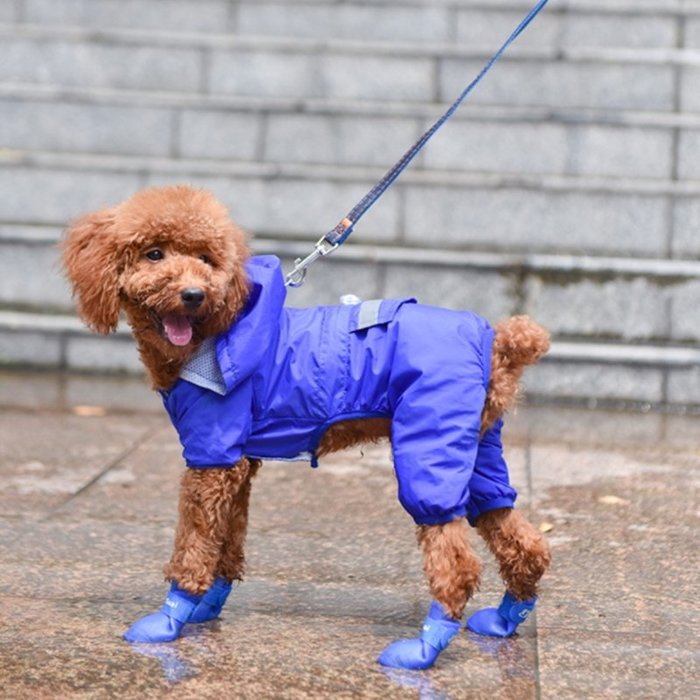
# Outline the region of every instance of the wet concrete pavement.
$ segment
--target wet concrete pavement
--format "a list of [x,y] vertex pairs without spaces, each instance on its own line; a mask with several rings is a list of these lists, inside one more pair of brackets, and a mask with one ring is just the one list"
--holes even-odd
[[[524,405],[507,424],[506,437],[513,480],[520,491],[519,505],[547,534],[555,557],[536,612],[513,640],[487,640],[463,631],[429,672],[386,672],[374,662],[378,653],[393,639],[416,635],[429,602],[411,522],[397,504],[388,448],[379,446],[327,458],[316,472],[301,464],[266,463],[254,483],[248,550],[248,577],[232,595],[220,620],[193,627],[175,644],[131,647],[120,636],[133,619],[160,606],[166,589],[159,571],[170,552],[181,463],[179,444],[154,395],[134,381],[0,374],[0,698],[411,698],[453,700],[464,698],[700,698],[698,549],[700,417],[617,413]],[[482,588],[467,612],[498,603],[502,590],[493,560],[477,541],[486,568]]]

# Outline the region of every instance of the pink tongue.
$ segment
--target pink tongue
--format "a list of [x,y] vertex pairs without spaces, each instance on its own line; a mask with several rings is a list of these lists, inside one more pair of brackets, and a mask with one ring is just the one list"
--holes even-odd
[[168,339],[173,345],[180,346],[185,346],[192,340],[192,329],[190,321],[187,317],[178,315],[169,315],[162,318],[162,321],[165,333]]

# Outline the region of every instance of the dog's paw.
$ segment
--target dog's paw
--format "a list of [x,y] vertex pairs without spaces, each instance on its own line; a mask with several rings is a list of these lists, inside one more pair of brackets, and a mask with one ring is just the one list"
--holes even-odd
[[232,584],[221,577],[217,577],[209,590],[205,593],[187,621],[191,623],[200,623],[209,621],[215,619],[219,616],[224,605],[232,588]]
[[191,594],[180,588],[173,582],[163,605],[160,611],[146,616],[135,622],[123,636],[128,642],[150,643],[159,643],[173,641],[179,637],[185,623],[189,621],[204,596]]
[[148,615],[138,620],[128,629],[124,635],[125,640],[132,643],[161,643],[174,641],[180,636],[184,623],[174,619],[163,612],[159,611]]
[[514,634],[519,624],[525,621],[536,605],[536,598],[525,601],[517,601],[510,593],[506,592],[499,608],[487,608],[473,614],[467,622],[467,628],[477,634],[495,637],[508,637]]
[[434,664],[442,650],[447,647],[452,638],[456,635],[460,628],[460,623],[447,616],[439,603],[434,601],[424,622],[419,638],[399,640],[387,646],[377,659],[380,664],[387,667],[411,670],[421,670],[429,668]]
[[400,640],[392,643],[385,648],[377,660],[380,665],[392,668],[411,670],[423,670],[432,667],[441,651],[426,643],[419,638]]
[[505,619],[498,613],[498,609],[494,608],[487,608],[474,613],[468,620],[466,625],[469,630],[480,635],[495,637],[509,637],[514,633],[518,624]]

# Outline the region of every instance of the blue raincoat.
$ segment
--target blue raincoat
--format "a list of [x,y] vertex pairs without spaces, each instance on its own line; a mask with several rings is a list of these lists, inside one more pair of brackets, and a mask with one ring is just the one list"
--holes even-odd
[[489,381],[491,348],[494,332],[485,320],[468,311],[454,311],[417,304],[413,299],[370,301],[352,305],[296,309],[284,307],[286,292],[279,260],[271,256],[253,257],[246,266],[253,289],[246,307],[230,330],[206,341],[184,368],[172,390],[161,392],[166,409],[179,435],[188,467],[197,468],[232,466],[243,456],[266,459],[308,460],[316,467],[314,453],[325,430],[336,421],[355,418],[391,417],[391,437],[400,502],[418,524],[438,524],[466,515],[472,524],[481,513],[494,508],[513,506],[516,495],[510,485],[502,450],[500,421],[480,438],[480,420]]

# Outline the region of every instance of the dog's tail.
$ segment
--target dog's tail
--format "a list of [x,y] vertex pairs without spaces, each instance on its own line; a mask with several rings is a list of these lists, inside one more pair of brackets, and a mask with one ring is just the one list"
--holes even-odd
[[547,330],[527,316],[521,314],[502,321],[496,325],[491,360],[491,375],[488,393],[482,416],[482,431],[488,429],[498,418],[515,405],[520,396],[520,379],[525,367],[536,363],[548,350],[550,346],[549,334]]

